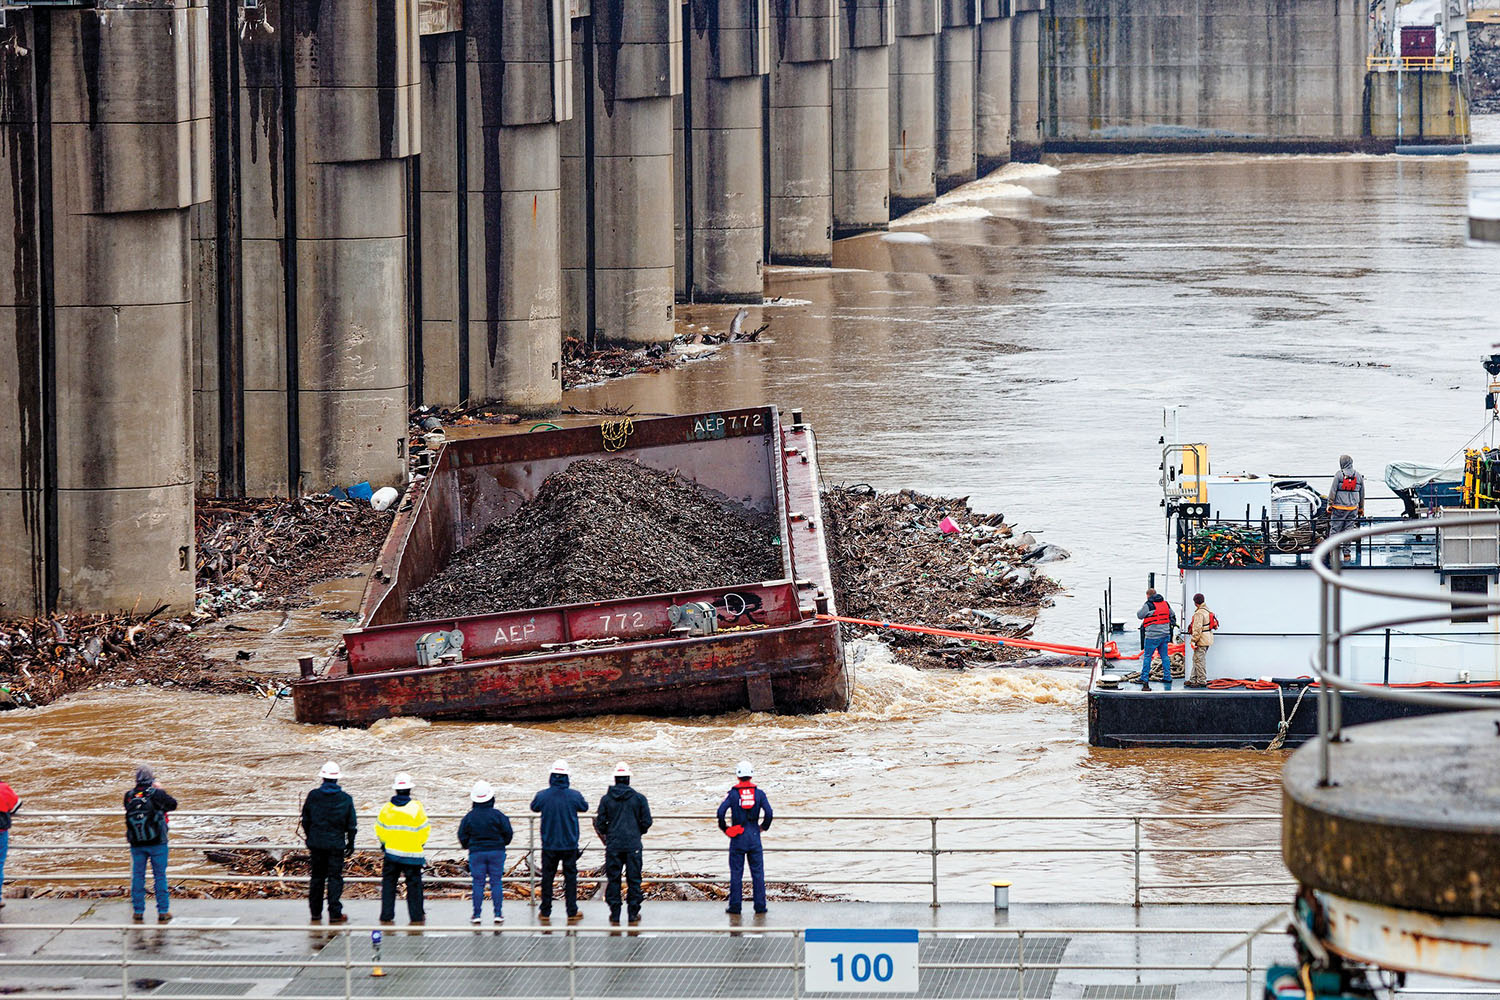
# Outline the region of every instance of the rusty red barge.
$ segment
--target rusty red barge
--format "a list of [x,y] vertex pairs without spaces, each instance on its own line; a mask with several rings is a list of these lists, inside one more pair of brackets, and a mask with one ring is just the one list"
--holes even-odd
[[[537,720],[607,713],[698,715],[745,709],[797,713],[844,709],[850,696],[839,625],[815,619],[819,611],[836,612],[822,514],[816,446],[812,428],[796,420],[784,425],[775,407],[756,408],[452,441],[443,446],[428,477],[411,485],[362,598],[360,626],[345,634],[342,649],[316,674],[307,666],[292,691],[296,717],[301,722],[361,725],[394,716],[474,720]],[[489,525],[512,515],[549,477],[580,458],[621,457],[677,474],[779,518],[783,578],[682,593],[632,596],[595,603],[511,611],[465,618],[406,621],[407,598]],[[419,644],[431,660],[432,636],[447,632],[446,659],[420,666]]]

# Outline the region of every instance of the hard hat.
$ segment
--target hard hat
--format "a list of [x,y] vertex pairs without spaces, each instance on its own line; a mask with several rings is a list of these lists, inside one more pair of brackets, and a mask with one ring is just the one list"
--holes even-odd
[[567,760],[559,758],[555,761],[551,769],[551,773],[556,774],[568,775],[570,772]]
[[492,800],[494,797],[494,789],[487,781],[480,779],[475,782],[472,788],[470,797],[472,802],[478,803]]
[[393,790],[398,791],[406,790],[408,791],[413,788],[413,782],[411,776],[405,772],[401,772],[396,775],[393,782]]
[[619,762],[614,773],[615,777],[624,777],[628,778],[632,776],[631,770],[628,764],[624,762]]
[[325,763],[320,770],[319,775],[320,779],[338,781],[341,777],[341,770],[338,763],[331,760]]
[[751,763],[747,761],[741,761],[738,765],[736,771],[737,777],[744,778],[749,778],[753,776],[753,769]]

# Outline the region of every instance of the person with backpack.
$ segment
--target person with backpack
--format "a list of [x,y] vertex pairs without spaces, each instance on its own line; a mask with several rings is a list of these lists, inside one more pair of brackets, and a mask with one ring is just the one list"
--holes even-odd
[[335,761],[327,761],[319,772],[320,786],[307,793],[301,812],[301,825],[310,859],[309,905],[313,924],[321,921],[325,889],[330,924],[346,923],[349,919],[342,911],[343,870],[346,860],[353,855],[357,828],[357,814],[352,797],[340,787],[341,769]]
[[1193,657],[1191,674],[1184,686],[1191,688],[1206,688],[1208,684],[1206,665],[1207,650],[1214,642],[1214,633],[1218,627],[1217,617],[1206,607],[1204,595],[1200,593],[1193,596],[1195,607],[1189,626]]
[[4,781],[0,779],[0,907],[4,906],[3,896],[4,882],[4,870],[8,849],[8,838],[13,816],[20,808],[21,800],[11,787]]
[[131,899],[134,922],[143,922],[145,907],[145,871],[149,861],[154,879],[154,890],[159,924],[171,921],[169,888],[167,879],[169,814],[178,809],[178,801],[163,789],[150,767],[143,765],[136,769],[135,786],[124,794],[125,827],[132,860]]
[[619,924],[621,908],[620,878],[623,870],[627,883],[628,921],[632,924],[639,923],[643,898],[642,883],[642,835],[648,831],[653,822],[646,797],[631,787],[631,768],[621,761],[614,772],[614,783],[600,800],[593,822],[594,830],[606,847],[606,901],[609,908],[611,924]]
[[494,788],[482,779],[475,782],[470,793],[471,808],[458,827],[458,841],[469,852],[468,863],[472,879],[473,911],[470,924],[481,924],[485,888],[488,881],[495,925],[503,924],[503,877],[505,869],[506,847],[513,838],[512,824],[506,815],[496,807]]
[[737,768],[737,780],[717,809],[717,820],[720,828],[730,839],[729,862],[729,898],[726,913],[736,915],[742,912],[744,866],[748,859],[751,874],[753,907],[756,914],[766,914],[767,908],[761,833],[770,827],[773,817],[772,808],[765,793],[754,784],[752,765],[747,761],[741,761]]
[[589,811],[587,801],[578,791],[571,789],[568,762],[560,758],[552,766],[548,787],[536,793],[530,805],[530,811],[540,814],[542,860],[539,919],[544,922],[550,920],[555,876],[560,864],[563,871],[563,896],[568,922],[573,923],[581,919],[577,898],[577,866],[580,855],[578,815]]
[[1150,671],[1153,654],[1159,655],[1163,671],[1164,688],[1170,692],[1172,685],[1172,666],[1169,653],[1169,645],[1173,629],[1177,623],[1175,612],[1165,598],[1157,593],[1154,588],[1148,588],[1145,603],[1136,616],[1144,621],[1143,648],[1140,681],[1142,691],[1150,691]]
[[422,803],[412,797],[413,782],[409,774],[403,772],[396,775],[392,785],[393,795],[378,813],[375,833],[383,849],[382,888],[380,922],[387,925],[394,922],[396,897],[400,880],[405,878],[409,921],[413,925],[425,924],[422,872],[425,864],[424,846],[430,835],[430,825]]
[[[1356,528],[1364,513],[1365,495],[1365,484],[1363,476],[1355,470],[1351,455],[1340,455],[1340,468],[1333,478],[1329,496],[1329,535]],[[1348,552],[1347,545],[1344,551]]]

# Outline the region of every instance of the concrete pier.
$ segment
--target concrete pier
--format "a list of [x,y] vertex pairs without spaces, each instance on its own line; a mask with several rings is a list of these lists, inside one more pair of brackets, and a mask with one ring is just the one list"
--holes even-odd
[[689,62],[681,102],[683,123],[692,135],[682,146],[683,167],[676,174],[685,185],[685,214],[682,220],[686,274],[679,280],[691,300],[758,303],[762,300],[766,200],[762,145],[764,79],[770,68],[769,17],[765,3],[745,3],[741,0],[705,0],[689,5],[690,23],[686,40]]
[[1010,9],[1011,0],[981,0],[981,22],[978,29],[975,106],[975,142],[978,173],[985,174],[1005,164],[1010,158],[1011,127],[1012,39]]
[[890,130],[890,212],[892,219],[936,198],[935,147],[937,37],[940,31],[939,0],[895,0],[895,38],[891,49],[889,110]]
[[886,229],[890,216],[890,48],[894,40],[894,0],[844,0],[840,13],[840,54],[833,64],[832,147],[833,164],[832,197],[834,236],[839,237],[863,231]]
[[593,341],[662,342],[673,337],[674,285],[673,96],[682,91],[680,5],[666,0],[598,0],[590,17],[576,21],[575,52],[578,103],[574,124],[564,135],[562,186],[563,206],[564,332]]
[[475,401],[499,401],[519,413],[555,410],[561,398],[560,359],[562,315],[560,235],[561,172],[558,123],[572,117],[572,74],[566,0],[500,4],[468,0],[464,16],[467,171],[466,211],[468,344],[466,349],[468,397]]
[[942,29],[937,41],[936,69],[935,162],[936,190],[941,193],[976,178],[977,167],[975,136],[976,114],[976,45],[980,17],[979,0],[941,0]]
[[1011,159],[1023,162],[1034,162],[1041,157],[1043,132],[1041,106],[1042,24],[1046,0],[1012,0],[1013,12],[1011,29],[1012,45],[1011,70]]
[[457,406],[472,393],[468,369],[467,329],[469,313],[467,269],[459,218],[467,218],[468,145],[460,124],[466,117],[467,93],[457,68],[466,42],[461,31],[421,36],[421,111],[423,156],[420,161],[421,345],[421,401],[438,406]]
[[770,258],[773,262],[825,266],[832,262],[833,216],[833,93],[834,61],[839,55],[838,11],[835,0],[793,0],[788,4],[776,4],[774,15],[774,62],[770,80],[769,193]]
[[56,607],[127,608],[163,604],[190,607],[194,594],[192,392],[194,270],[191,209],[208,198],[207,10],[183,0],[149,8],[10,11],[0,66],[3,70],[6,191],[10,228],[0,300],[11,306],[0,325],[11,363],[2,366],[7,459],[0,501],[0,537],[5,537],[0,592],[8,612],[25,613]]

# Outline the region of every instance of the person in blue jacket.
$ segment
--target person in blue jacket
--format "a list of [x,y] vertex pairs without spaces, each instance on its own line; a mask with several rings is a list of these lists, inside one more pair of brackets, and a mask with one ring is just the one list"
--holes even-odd
[[748,858],[751,876],[754,912],[761,915],[767,912],[761,833],[771,826],[773,811],[766,794],[754,784],[752,765],[743,760],[737,767],[737,782],[729,791],[717,811],[718,826],[730,837],[729,864],[730,895],[726,913],[741,914],[743,891],[743,869]]
[[471,792],[471,809],[460,823],[458,834],[459,844],[469,852],[468,860],[473,884],[472,897],[473,901],[472,924],[481,924],[482,906],[488,881],[495,925],[503,924],[503,879],[507,846],[513,838],[513,828],[507,816],[496,807],[494,788],[482,779],[475,782]]
[[540,814],[542,849],[542,868],[539,919],[549,921],[552,907],[553,889],[557,868],[562,865],[564,879],[564,900],[568,922],[575,922],[581,919],[577,901],[577,864],[580,856],[578,815],[588,811],[589,805],[580,792],[570,788],[569,765],[565,759],[559,759],[552,766],[548,787],[536,793],[530,805],[532,811]]

